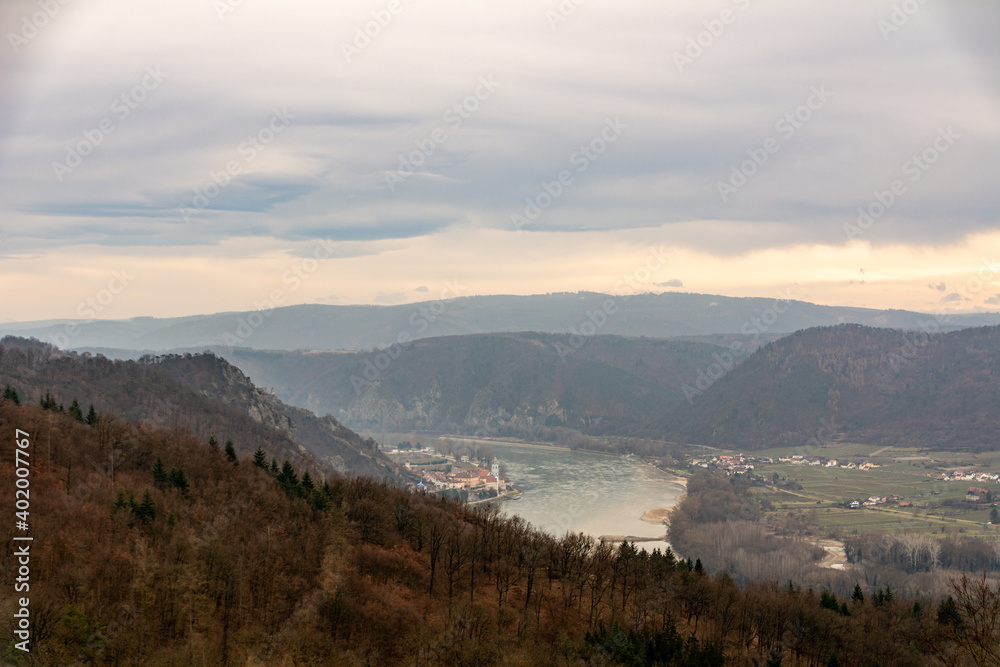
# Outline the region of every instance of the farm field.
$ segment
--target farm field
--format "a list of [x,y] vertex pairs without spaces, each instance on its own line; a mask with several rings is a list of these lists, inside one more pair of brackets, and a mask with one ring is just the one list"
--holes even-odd
[[[935,478],[942,472],[957,470],[984,472],[1000,472],[1000,452],[974,454],[963,452],[932,451],[903,447],[883,447],[854,443],[835,443],[807,453],[798,448],[769,449],[754,455],[776,459],[796,454],[855,462],[869,461],[882,467],[865,470],[792,465],[784,463],[757,465],[753,472],[769,480],[778,475],[782,489],[764,493],[777,515],[785,515],[796,523],[816,527],[825,534],[843,536],[871,531],[912,530],[935,534],[960,533],[1000,539],[1000,526],[989,526],[991,504],[978,505],[964,501],[969,486],[984,486],[1000,497],[1000,485],[995,482],[939,481]],[[872,508],[848,509],[841,504],[851,500],[865,501],[871,496],[885,497],[899,495],[914,506],[902,508],[892,503]]]

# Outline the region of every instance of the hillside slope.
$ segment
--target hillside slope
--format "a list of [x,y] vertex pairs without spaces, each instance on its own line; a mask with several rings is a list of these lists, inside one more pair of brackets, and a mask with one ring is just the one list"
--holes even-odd
[[269,352],[240,349],[218,351],[285,400],[320,413],[330,412],[354,428],[381,431],[424,430],[455,433],[517,434],[534,427],[566,427],[599,434],[623,433],[646,427],[667,408],[683,401],[682,384],[695,381],[698,370],[712,363],[723,347],[701,342],[597,336],[581,339],[564,335],[521,333],[445,337],[421,340],[378,353]]
[[[786,660],[785,664],[868,664],[877,655],[880,664],[919,667],[941,664],[930,655],[961,661],[963,652],[996,646],[994,634],[967,641],[929,611],[919,615],[903,591],[873,604],[854,601],[845,615],[833,605],[848,596],[855,579],[847,573],[822,572],[823,605],[804,583],[749,582],[739,587],[726,572],[714,577],[701,563],[679,560],[670,552],[649,554],[628,544],[602,544],[580,533],[551,537],[488,506],[477,510],[361,478],[334,477],[311,488],[289,467],[274,476],[243,459],[238,467],[190,433],[125,423],[108,416],[89,426],[63,413],[0,398],[0,429],[20,439],[7,441],[22,454],[0,457],[0,484],[12,490],[19,479],[30,486],[30,504],[15,535],[32,541],[14,542],[0,562],[10,582],[17,567],[21,596],[0,596],[0,612],[7,618],[25,618],[24,626],[8,622],[0,631],[4,664],[165,666],[288,665],[551,666],[629,664],[719,667]],[[997,612],[993,590],[956,586],[955,624],[985,626]],[[185,469],[185,485],[156,478],[157,461]],[[104,427],[113,427],[121,436],[119,463],[110,467]],[[939,601],[922,594],[919,606],[932,611]]]
[[111,361],[106,358],[68,354],[38,342],[9,337],[0,341],[0,384],[14,386],[26,401],[35,402],[48,391],[58,403],[68,406],[74,398],[80,402],[85,412],[92,403],[96,409],[130,421],[144,421],[162,427],[185,427],[207,440],[212,434],[221,442],[231,439],[240,454],[252,454],[258,446],[280,462],[286,458],[299,467],[377,476],[395,476],[400,470],[377,451],[374,443],[361,438],[331,417],[320,418],[304,410],[289,406],[258,388],[237,368],[212,355],[171,356],[160,359],[147,358],[138,362]]
[[883,444],[905,444],[943,449],[994,450],[1000,446],[1000,327],[984,327],[931,335],[850,325],[800,331],[761,348],[740,365],[713,383],[693,404],[675,407],[657,425],[673,438],[704,444],[755,449],[773,446],[804,445],[820,432],[820,440],[834,438]]

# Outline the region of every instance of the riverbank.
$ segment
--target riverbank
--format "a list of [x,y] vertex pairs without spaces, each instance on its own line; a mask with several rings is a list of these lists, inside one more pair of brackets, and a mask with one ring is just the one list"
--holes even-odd
[[610,542],[615,543],[627,542],[631,543],[654,542],[661,542],[665,539],[661,537],[635,536],[627,535],[602,535],[597,538],[602,543]]
[[436,437],[445,438],[457,442],[492,445],[513,446],[552,451],[567,452],[575,452],[610,457],[621,457],[621,454],[604,450],[595,450],[584,448],[572,448],[565,446],[521,440],[514,438],[498,438],[442,435]]
[[440,437],[456,442],[493,445],[522,446],[546,450],[566,452],[574,451],[567,447],[524,441],[511,438],[478,438],[462,436],[453,436],[449,435]]
[[676,484],[684,488],[685,492],[677,495],[674,504],[668,507],[655,508],[647,510],[641,515],[640,520],[646,523],[662,525],[669,525],[669,517],[670,511],[686,497],[686,493],[688,478],[681,475],[671,470],[665,469],[651,460],[647,459],[642,462],[653,467],[658,471],[666,476],[668,482]]
[[521,498],[524,493],[516,488],[512,488],[502,492],[497,496],[466,501],[466,505],[471,506],[504,500],[517,500]]
[[646,510],[640,518],[641,521],[654,524],[667,524],[670,511],[673,508],[660,508],[656,509]]

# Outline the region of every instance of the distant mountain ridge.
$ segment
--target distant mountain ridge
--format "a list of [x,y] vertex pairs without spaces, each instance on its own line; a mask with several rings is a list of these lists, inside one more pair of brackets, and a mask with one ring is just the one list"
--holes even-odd
[[[113,321],[71,320],[0,324],[0,333],[35,337],[64,349],[102,347],[156,352],[181,348],[236,347],[277,350],[367,350],[412,340],[453,335],[531,331],[546,333],[611,334],[623,336],[663,338],[715,334],[789,333],[805,328],[846,323],[916,330],[933,316],[909,311],[823,306],[795,300],[791,294],[775,298],[739,298],[687,293],[642,294],[622,296],[582,292],[524,296],[474,296],[393,306],[370,306],[300,305],[257,311],[233,312],[165,319],[145,317]],[[949,316],[950,328],[1000,324],[1000,312]]]

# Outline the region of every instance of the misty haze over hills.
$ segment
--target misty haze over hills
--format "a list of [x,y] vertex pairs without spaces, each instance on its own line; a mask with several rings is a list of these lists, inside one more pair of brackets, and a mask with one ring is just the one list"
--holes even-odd
[[64,349],[107,348],[158,352],[175,349],[215,347],[219,346],[277,350],[367,350],[418,339],[452,335],[529,331],[564,334],[613,334],[622,336],[663,338],[715,334],[787,334],[804,328],[849,323],[888,328],[917,329],[930,325],[937,330],[1000,324],[1000,313],[965,314],[940,317],[910,311],[824,306],[793,299],[791,294],[773,298],[741,298],[685,293],[646,294],[623,296],[584,292],[523,296],[477,296],[391,306],[347,305],[300,305],[257,311],[234,312],[174,318],[139,317],[127,320],[57,320],[0,324],[0,333],[34,337]]
[[219,353],[290,404],[333,415],[352,428],[376,432],[423,431],[509,436],[549,440],[563,427],[592,435],[638,437],[748,450],[841,440],[979,451],[995,448],[1000,419],[994,408],[1000,396],[995,378],[1000,372],[1000,327],[979,327],[939,334],[850,325],[810,328],[773,341],[732,338],[725,342],[639,339],[596,335],[574,349],[572,336],[540,334],[490,334],[429,339],[403,345],[395,359],[386,352],[323,353],[235,350]]

